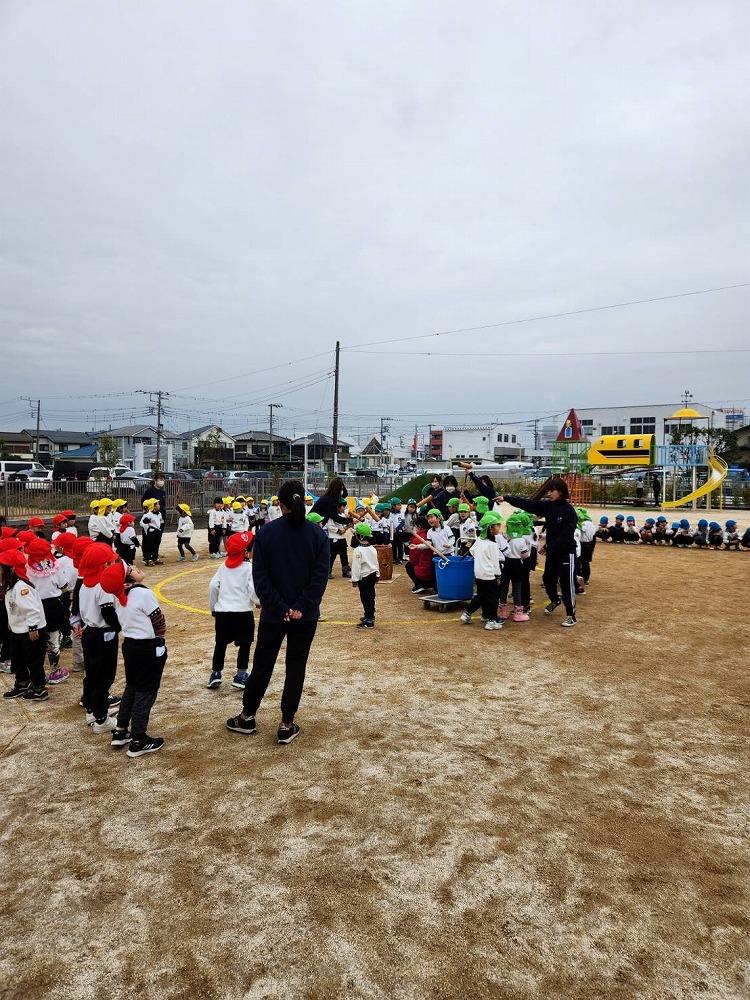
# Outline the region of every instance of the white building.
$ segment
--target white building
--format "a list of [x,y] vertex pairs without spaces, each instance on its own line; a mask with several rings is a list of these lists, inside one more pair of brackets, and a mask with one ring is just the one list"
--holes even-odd
[[196,449],[200,454],[202,445],[204,450],[208,449],[211,461],[218,466],[230,464],[235,458],[235,438],[227,433],[219,425],[204,425],[197,428],[178,434],[179,440],[175,445],[176,451],[175,458],[178,465],[184,467],[191,467],[196,460]]
[[[675,412],[685,406],[684,402],[674,402],[641,406],[622,406],[599,408],[576,408],[576,412],[581,422],[584,433],[590,441],[606,434],[655,434],[657,445],[671,444],[670,431],[674,422],[669,419]],[[700,422],[700,426],[710,426],[714,428],[726,428],[726,412],[719,408],[712,408],[699,403],[691,402],[687,404],[708,419]]]
[[465,460],[477,460],[489,462],[499,462],[518,459],[524,455],[529,447],[533,449],[533,431],[529,432],[525,427],[517,425],[505,425],[498,423],[492,423],[485,425],[446,427],[442,429],[442,461]]

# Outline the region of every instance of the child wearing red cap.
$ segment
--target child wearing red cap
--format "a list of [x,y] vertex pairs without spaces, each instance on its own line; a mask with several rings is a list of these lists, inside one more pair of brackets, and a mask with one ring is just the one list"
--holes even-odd
[[41,517],[33,516],[27,520],[27,530],[33,533],[40,538],[45,538],[44,531],[44,521]]
[[115,703],[110,700],[109,691],[116,674],[119,625],[112,596],[103,591],[99,582],[101,574],[105,567],[116,561],[116,556],[111,547],[103,542],[92,542],[86,549],[80,560],[82,583],[79,594],[79,613],[83,625],[82,642],[85,672],[83,694],[83,706],[86,712],[86,721],[96,733],[111,732],[115,725],[109,714]]
[[[12,674],[11,651],[11,636],[5,604],[5,592],[0,579],[0,672]],[[13,530],[2,527],[0,531],[0,552],[16,550],[20,547],[19,543],[12,539]],[[3,517],[0,521],[5,521]]]
[[164,637],[166,629],[165,619],[153,592],[143,584],[144,574],[138,569],[119,562],[105,568],[101,573],[100,585],[104,593],[112,595],[116,600],[115,609],[123,637],[122,646],[126,683],[111,740],[112,747],[121,747],[129,744],[127,755],[134,758],[160,750],[164,744],[164,738],[149,736],[147,729],[151,710],[156,700],[167,656],[167,650]]
[[120,515],[119,529],[115,536],[115,549],[122,560],[128,565],[133,565],[135,559],[136,549],[141,546],[134,528],[134,517],[130,512],[126,512]]
[[72,647],[70,616],[72,595],[78,576],[72,557],[73,548],[77,537],[66,531],[59,533],[53,543],[53,549],[59,572],[60,584],[62,590],[61,599],[64,614],[61,629],[61,636],[60,649],[64,650]]
[[65,513],[58,513],[52,519],[53,529],[51,537],[51,541],[54,543],[59,535],[66,532],[67,528],[67,517]]
[[[84,659],[82,645],[82,634],[83,626],[80,614],[79,602],[80,592],[83,583],[80,568],[80,562],[86,549],[93,543],[89,535],[75,537],[71,555],[76,573],[76,577],[71,596],[69,616],[72,632],[72,655],[71,670],[76,671],[84,671]],[[84,698],[78,703],[84,708]]]
[[248,559],[254,536],[252,532],[231,534],[226,540],[227,558],[214,575],[209,585],[209,605],[215,621],[215,644],[212,663],[212,671],[207,685],[209,689],[218,688],[221,684],[227,646],[232,642],[238,647],[235,677],[232,681],[232,687],[243,690],[247,679],[250,651],[254,637],[255,627],[253,607],[257,602],[252,575],[252,564]]
[[67,509],[61,512],[66,518],[66,531],[77,537],[78,533],[76,522],[76,513],[71,509]]
[[46,682],[53,685],[65,682],[69,677],[69,671],[60,666],[60,637],[64,622],[64,608],[61,597],[65,582],[53,556],[50,543],[43,539],[37,538],[29,543],[26,549],[28,581],[34,586],[43,606],[46,623],[46,649],[50,672]]
[[7,549],[0,553],[0,565],[2,569],[2,583],[11,637],[11,657],[15,681],[13,688],[3,693],[3,698],[7,700],[22,697],[29,700],[44,701],[48,699],[44,666],[46,643],[46,623],[42,603],[34,587],[27,579],[26,558],[19,549]]

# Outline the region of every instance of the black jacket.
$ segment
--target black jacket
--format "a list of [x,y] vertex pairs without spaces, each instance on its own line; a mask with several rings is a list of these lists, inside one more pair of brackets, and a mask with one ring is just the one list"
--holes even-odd
[[289,609],[302,611],[302,621],[311,622],[318,620],[321,601],[327,585],[330,568],[330,548],[327,535],[319,526],[307,521],[297,527],[291,523],[287,514],[269,523],[256,536],[253,549],[253,583],[261,605],[263,620],[277,623],[282,622]]
[[338,515],[338,505],[340,501],[333,497],[324,495],[320,497],[314,504],[311,511],[318,514],[324,518],[322,526],[329,520],[339,524],[349,524],[349,518]]
[[577,514],[575,509],[568,500],[542,500],[536,501],[525,497],[505,495],[504,499],[511,505],[534,515],[545,518],[546,546],[548,551],[555,554],[576,552],[575,538],[575,532],[577,525]]

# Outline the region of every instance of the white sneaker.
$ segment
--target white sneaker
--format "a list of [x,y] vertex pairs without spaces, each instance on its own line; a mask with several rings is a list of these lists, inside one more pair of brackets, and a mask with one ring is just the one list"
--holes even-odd
[[102,723],[93,722],[91,727],[93,732],[99,734],[111,732],[117,728],[116,721],[114,718],[108,716],[106,720]]
[[500,630],[503,626],[501,622],[497,621],[487,621],[484,626],[485,630]]
[[89,726],[93,725],[95,721],[95,717],[94,713],[86,712],[85,715],[85,723]]
[[192,556],[192,560],[193,562],[198,561],[199,557],[199,556],[197,553]]
[[465,624],[470,624],[472,620],[471,615],[466,611],[460,615],[459,621]]
[[12,673],[12,665],[10,661],[0,661],[0,671],[4,673],[8,674]]

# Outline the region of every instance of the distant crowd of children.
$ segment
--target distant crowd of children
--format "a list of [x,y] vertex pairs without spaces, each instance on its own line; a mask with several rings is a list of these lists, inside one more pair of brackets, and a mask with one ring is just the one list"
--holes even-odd
[[735,519],[727,519],[723,526],[715,520],[699,519],[694,528],[686,517],[670,523],[664,514],[646,518],[641,526],[637,525],[635,516],[631,514],[626,516],[620,513],[611,520],[608,515],[601,515],[595,534],[596,539],[605,542],[628,544],[666,545],[710,549],[750,549],[750,526],[742,534]]

